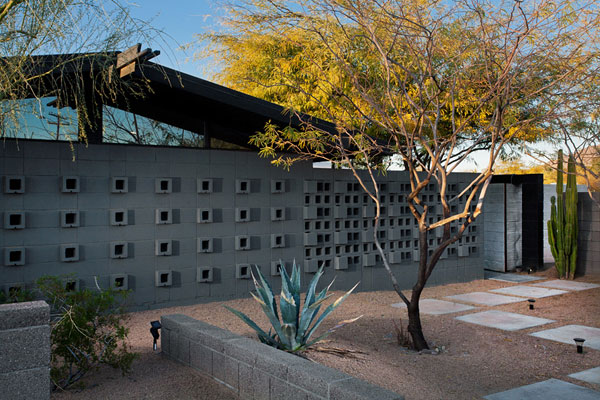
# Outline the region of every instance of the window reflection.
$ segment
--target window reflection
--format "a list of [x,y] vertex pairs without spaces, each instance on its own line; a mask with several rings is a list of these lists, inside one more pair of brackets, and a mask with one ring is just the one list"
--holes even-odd
[[56,97],[44,97],[42,98],[33,98],[14,100],[5,100],[0,102],[0,121],[1,137],[6,138],[74,141],[78,140],[78,120],[76,111],[68,107],[60,108]]
[[199,134],[158,121],[105,105],[103,108],[103,141],[109,143],[131,143],[143,145],[175,146],[190,147],[204,147],[204,136]]

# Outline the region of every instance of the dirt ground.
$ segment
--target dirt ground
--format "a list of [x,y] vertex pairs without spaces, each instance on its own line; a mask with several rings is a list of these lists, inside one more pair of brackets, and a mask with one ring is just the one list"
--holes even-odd
[[[561,379],[600,391],[600,385],[587,384],[567,377],[568,374],[600,366],[600,351],[587,348],[583,354],[576,353],[574,344],[564,344],[530,336],[532,332],[572,324],[600,327],[600,287],[536,300],[534,311],[527,310],[527,302],[490,307],[481,306],[476,310],[438,316],[422,315],[424,333],[431,347],[441,350],[436,354],[417,353],[398,346],[393,321],[407,323],[406,310],[389,306],[400,301],[396,293],[389,291],[369,292],[353,294],[330,316],[319,330],[325,330],[339,321],[362,315],[358,321],[335,332],[323,346],[355,350],[354,358],[311,350],[307,355],[310,359],[404,395],[409,400],[428,399],[478,399],[485,395],[552,378]],[[86,378],[86,389],[53,394],[52,399],[237,399],[235,395],[192,369],[178,364],[152,351],[149,322],[167,314],[182,313],[245,336],[254,337],[250,328],[222,307],[224,303],[251,316],[262,326],[267,327],[267,321],[259,307],[251,298],[132,313],[127,324],[130,328],[129,342],[140,357],[135,361],[131,376],[122,377],[118,371],[104,368]],[[487,309],[495,309],[552,319],[557,322],[538,327],[511,332],[456,321],[453,317]],[[477,281],[426,288],[422,298],[441,298],[445,296],[492,289],[515,285],[510,283],[490,280]],[[535,274],[550,279],[556,278],[554,268]],[[600,276],[585,276],[576,281],[600,283]]]

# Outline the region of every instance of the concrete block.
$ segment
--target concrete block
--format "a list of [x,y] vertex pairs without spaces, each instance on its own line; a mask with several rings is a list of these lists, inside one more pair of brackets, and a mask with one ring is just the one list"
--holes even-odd
[[48,366],[50,361],[50,326],[34,326],[32,327],[24,327],[12,330],[0,331],[0,374],[25,369],[36,368],[42,366]]
[[0,373],[0,388],[2,388],[2,394],[3,398],[14,400],[32,400],[30,399],[43,400],[50,399],[50,391],[51,387],[50,374],[50,367],[40,367],[31,369],[11,372],[9,373]]
[[23,229],[26,227],[26,217],[25,212],[18,212],[8,211],[4,213],[4,229],[10,230]]
[[194,342],[190,342],[190,366],[200,371],[205,374],[212,376],[213,372],[212,368],[213,360],[213,351],[207,347],[198,343]]
[[223,382],[228,385],[233,389],[237,391],[239,386],[238,387],[239,367],[239,362],[234,359],[220,353],[215,352],[213,353],[212,374],[214,378]]
[[25,176],[5,176],[3,181],[4,181],[3,189],[4,193],[9,194],[21,194],[25,193]]
[[351,379],[348,375],[340,371],[303,359],[299,358],[288,364],[288,372],[287,381],[316,395],[324,398],[328,398],[329,386],[336,382]]
[[24,247],[8,247],[4,249],[4,266],[20,266],[25,265],[26,259],[26,251]]
[[25,327],[45,325],[49,324],[49,307],[47,303],[43,301],[35,301],[31,302],[4,304],[0,305],[0,331],[3,330],[16,329]]

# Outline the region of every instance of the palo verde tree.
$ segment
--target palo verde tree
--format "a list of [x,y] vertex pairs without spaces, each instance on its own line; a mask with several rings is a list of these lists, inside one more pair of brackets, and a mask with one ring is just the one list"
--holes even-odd
[[[47,125],[55,125],[56,131],[48,134],[71,140],[86,139],[85,132],[80,131],[73,117],[74,113],[64,107],[77,109],[79,122],[91,120],[87,111],[94,108],[89,103],[95,102],[98,107],[98,99],[84,93],[95,93],[99,96],[115,97],[121,88],[117,87],[125,82],[113,79],[110,86],[106,84],[111,77],[108,63],[115,63],[111,58],[101,56],[130,47],[134,43],[159,37],[159,32],[144,22],[131,17],[128,6],[119,0],[4,0],[0,9],[0,137],[28,137],[28,120],[24,115],[28,114],[37,115],[38,120],[44,119],[42,111],[49,101],[41,102],[41,97],[54,97],[55,101],[51,102],[53,121],[47,121]],[[68,99],[61,98],[58,87],[73,94]],[[98,77],[85,80],[83,76],[94,70]],[[87,82],[94,82],[97,87],[87,88]],[[92,63],[97,68],[89,68]],[[49,54],[53,57],[42,57]]]
[[[480,213],[496,159],[507,145],[519,140],[534,140],[548,132],[548,121],[561,111],[561,94],[578,84],[577,72],[588,63],[586,41],[595,35],[599,19],[588,9],[593,3],[566,1],[525,4],[521,2],[443,2],[428,0],[307,0],[301,1],[249,0],[230,7],[226,30],[201,37],[215,45],[213,55],[225,65],[219,80],[253,94],[272,100],[279,100],[304,123],[300,131],[269,124],[251,140],[261,148],[261,155],[275,158],[272,163],[288,167],[298,160],[330,161],[337,167],[349,169],[375,207],[373,238],[394,289],[407,306],[409,319],[408,329],[416,350],[428,348],[420,320],[419,299],[428,279],[448,246],[458,241]],[[409,297],[403,293],[378,236],[382,208],[377,176],[384,172],[395,158],[408,174],[410,189],[404,198],[418,226],[419,255],[417,280]],[[476,149],[483,147],[489,151],[488,163],[459,193],[450,194],[451,177]],[[442,210],[438,218],[423,195],[431,183],[437,186]],[[335,124],[335,132],[321,130],[302,111],[308,111]]]

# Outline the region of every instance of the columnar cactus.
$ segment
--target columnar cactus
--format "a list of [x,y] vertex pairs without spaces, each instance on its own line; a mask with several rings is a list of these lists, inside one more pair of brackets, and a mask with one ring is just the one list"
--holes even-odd
[[557,271],[560,278],[574,279],[576,266],[577,250],[578,223],[577,214],[577,192],[575,163],[572,155],[569,155],[566,194],[563,196],[563,153],[561,149],[558,154],[557,182],[556,187],[557,196],[552,196],[551,201],[551,219],[547,222],[548,226],[548,238],[552,254],[554,258]]

